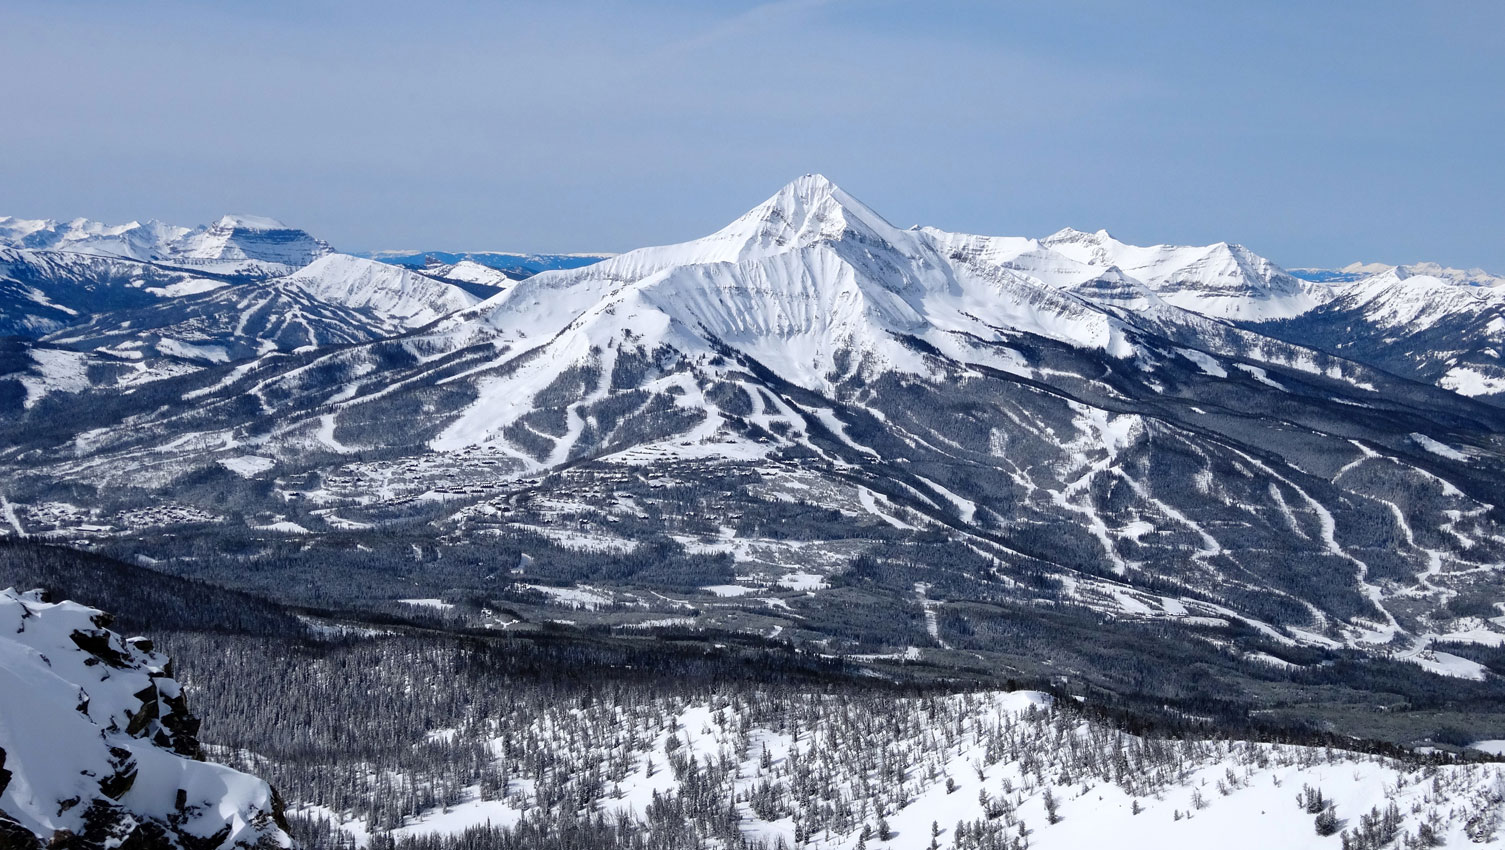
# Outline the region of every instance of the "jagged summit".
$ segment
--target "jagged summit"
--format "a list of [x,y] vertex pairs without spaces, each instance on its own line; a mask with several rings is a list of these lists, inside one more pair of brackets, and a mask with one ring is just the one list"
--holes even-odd
[[714,234],[691,243],[702,248],[701,260],[733,262],[759,258],[852,234],[871,240],[894,244],[903,242],[903,232],[866,205],[821,174],[806,174],[789,183],[765,201]]
[[1116,241],[1106,229],[1100,229],[1094,232],[1083,231],[1067,226],[1038,241],[1044,244],[1071,243],[1075,242],[1086,243],[1093,243],[1107,241]]
[[896,228],[871,208],[821,174],[807,174],[786,185],[777,193],[744,216],[739,222],[755,221],[766,225],[764,230],[772,235],[781,235],[800,242],[800,237],[837,238],[848,228],[883,234],[898,232]]

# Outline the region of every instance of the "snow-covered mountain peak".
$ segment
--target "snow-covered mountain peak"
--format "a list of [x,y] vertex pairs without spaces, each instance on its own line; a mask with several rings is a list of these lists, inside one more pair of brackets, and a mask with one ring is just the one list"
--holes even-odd
[[292,229],[280,221],[271,217],[241,214],[228,214],[221,217],[214,225],[216,227],[249,230],[254,231],[287,230]]
[[446,263],[436,260],[425,265],[423,273],[429,276],[462,283],[477,284],[498,289],[504,288],[519,279],[511,276],[500,270],[486,266],[469,259],[463,259],[455,263]]
[[1095,245],[1107,242],[1118,242],[1106,229],[1100,229],[1094,232],[1089,232],[1070,227],[1065,227],[1037,241],[1047,245],[1064,244],[1088,244]]
[[1343,274],[1360,275],[1367,275],[1380,274],[1395,267],[1387,264],[1372,262],[1368,263],[1358,262],[1353,262],[1337,270]]
[[273,219],[258,216],[226,215],[211,225],[194,230],[168,245],[165,253],[172,260],[193,263],[236,261],[256,261],[300,268],[334,251],[329,245],[302,230],[289,227]]
[[821,174],[807,174],[789,183],[767,200],[713,235],[699,242],[720,245],[727,254],[723,259],[729,261],[753,259],[822,241],[839,239],[848,234],[871,240],[901,245],[905,233]]
[[1435,262],[1423,262],[1396,267],[1409,276],[1424,276],[1440,279],[1455,285],[1474,287],[1505,289],[1505,277],[1495,275],[1480,268],[1463,269],[1447,267]]
[[[848,379],[894,373],[930,376],[935,368],[926,350],[960,362],[1011,370],[1023,367],[1007,343],[1028,333],[1125,358],[1135,352],[1123,321],[1084,297],[1060,291],[999,262],[1021,248],[1039,247],[1031,240],[996,240],[928,230],[900,230],[822,176],[807,174],[713,235],[678,245],[636,250],[579,270],[547,272],[519,282],[470,311],[453,316],[438,328],[455,345],[487,339],[497,346],[532,352],[526,364],[488,388],[486,396],[434,444],[444,448],[483,443],[525,414],[527,401],[566,363],[609,375],[618,356],[637,358],[670,351],[692,360],[713,361],[733,351],[795,385],[826,394]],[[1105,282],[1119,303],[1149,303],[1142,288],[1113,271]],[[1077,274],[1073,283],[1104,275],[1104,271]]]
[[56,227],[57,222],[50,220],[43,220],[23,219],[13,216],[0,216],[0,241],[9,246],[17,246],[27,237],[39,231]]
[[1332,272],[1320,269],[1309,270],[1326,276],[1317,279],[1330,279],[1336,282],[1351,282],[1384,275],[1394,272],[1397,279],[1403,280],[1413,277],[1435,278],[1457,286],[1505,289],[1505,276],[1497,275],[1480,268],[1461,269],[1447,266],[1434,262],[1424,262],[1396,265],[1373,262],[1366,263],[1354,262]]
[[[1345,285],[1339,291],[1339,298],[1357,302],[1373,301],[1382,298],[1389,302],[1411,304],[1418,312],[1435,317],[1447,311],[1476,310],[1505,302],[1505,288],[1461,284],[1456,279],[1422,272],[1422,266],[1396,266]],[[1448,271],[1434,268],[1433,271]],[[1417,321],[1414,317],[1406,321]]]
[[1089,233],[1068,228],[1039,241],[1042,247],[1083,265],[1105,270],[1114,266],[1157,293],[1166,303],[1212,317],[1243,320],[1290,317],[1310,309],[1322,300],[1319,294],[1278,266],[1240,245],[1224,242],[1203,246],[1157,245],[1140,247],[1120,242],[1105,231]]

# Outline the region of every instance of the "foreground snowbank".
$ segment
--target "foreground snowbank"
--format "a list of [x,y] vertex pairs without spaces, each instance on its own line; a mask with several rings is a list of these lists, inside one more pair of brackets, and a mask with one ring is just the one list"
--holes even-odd
[[280,803],[265,781],[229,768],[199,760],[198,720],[189,713],[180,685],[172,678],[170,661],[140,638],[128,640],[108,630],[109,615],[73,602],[45,603],[40,594],[0,590],[0,832],[18,847],[29,832],[41,847],[64,831],[74,835],[72,846],[227,847],[284,847],[292,844],[281,826]]

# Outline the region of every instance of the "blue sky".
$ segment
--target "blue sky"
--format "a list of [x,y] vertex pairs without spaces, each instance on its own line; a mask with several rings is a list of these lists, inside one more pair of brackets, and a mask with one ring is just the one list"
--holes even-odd
[[0,215],[204,222],[226,211],[271,215],[312,230],[342,248],[613,250],[684,240],[714,230],[803,172],[822,171],[895,222],[993,234],[1043,235],[1068,225],[1142,243],[1238,241],[1286,266],[1427,260],[1505,270],[1505,2],[1424,2],[889,2],[885,0],[734,2],[559,0],[550,3],[9,1],[0,22],[0,69],[7,79],[0,122]]

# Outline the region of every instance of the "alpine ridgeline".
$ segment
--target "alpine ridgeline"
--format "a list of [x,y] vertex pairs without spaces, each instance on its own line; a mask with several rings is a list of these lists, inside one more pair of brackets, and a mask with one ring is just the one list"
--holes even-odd
[[[693,627],[751,633],[853,653],[1053,675],[1068,669],[1116,689],[1142,687],[1151,670],[1081,660],[1104,625],[1147,625],[1219,657],[1320,671],[1340,652],[1408,662],[1436,673],[1483,681],[1492,672],[1437,642],[1505,640],[1496,601],[1505,593],[1499,353],[1501,288],[1393,271],[1307,281],[1236,245],[1134,248],[1100,233],[1064,231],[1038,241],[898,228],[824,178],[806,175],[711,236],[526,276],[462,281],[333,253],[275,277],[217,277],[214,288],[101,310],[14,345],[1,457],[10,530],[93,542],[178,570],[298,598],[461,599],[479,622],[558,619],[562,606],[607,628]],[[1085,617],[1081,640],[1059,621],[1054,644],[1021,643],[1020,617]],[[29,267],[63,280],[81,255],[20,250]],[[139,268],[156,289],[194,289],[180,266],[155,260]],[[61,282],[43,300],[64,306]]]

